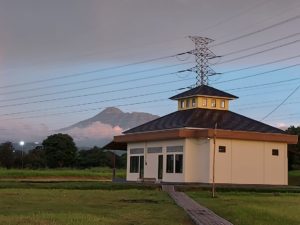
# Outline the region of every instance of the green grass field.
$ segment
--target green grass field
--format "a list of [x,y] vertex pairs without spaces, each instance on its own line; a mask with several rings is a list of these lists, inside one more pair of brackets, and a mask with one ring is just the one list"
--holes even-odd
[[[28,169],[8,169],[0,168],[0,179],[10,179],[39,178],[63,178],[92,179],[99,179],[97,180],[106,179],[111,179],[112,177],[112,169],[108,168],[102,168],[80,169],[40,169],[36,170]],[[125,177],[126,173],[125,169],[117,169],[116,172],[116,176],[119,177]]]
[[[11,225],[78,225],[84,224],[88,225],[99,224],[111,225],[120,224],[132,225],[137,224],[175,224],[191,225],[191,222],[183,210],[175,205],[173,201],[155,185],[145,185],[104,182],[98,180],[110,180],[113,172],[108,168],[94,168],[85,170],[71,169],[27,170],[13,170],[0,169],[0,224]],[[281,224],[290,225],[300,225],[300,197],[299,188],[293,187],[264,189],[256,188],[252,190],[235,188],[223,188],[217,187],[217,199],[212,199],[207,188],[187,188],[183,189],[194,199],[236,225],[277,225]],[[290,171],[289,176],[290,185],[300,186],[300,171]],[[125,170],[117,170],[117,176],[125,178]],[[62,178],[58,181],[51,178]],[[79,177],[78,181],[71,180]]]
[[275,193],[277,194],[269,193],[225,192],[218,192],[217,198],[213,199],[211,198],[211,194],[207,191],[199,191],[195,192],[187,192],[188,195],[201,204],[214,211],[214,212],[230,221],[236,225],[300,225],[300,194]]
[[187,215],[178,207],[173,202],[164,192],[156,190],[139,190],[135,189],[125,190],[63,190],[53,189],[49,190],[43,189],[1,189],[0,192],[0,224],[11,225],[97,225],[144,225],[148,224],[155,225],[192,225]]

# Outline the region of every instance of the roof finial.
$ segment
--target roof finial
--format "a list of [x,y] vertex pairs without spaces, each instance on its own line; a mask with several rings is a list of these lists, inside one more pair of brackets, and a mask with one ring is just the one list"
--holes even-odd
[[197,73],[197,79],[196,86],[203,85],[207,85],[208,83],[208,76],[214,75],[216,74],[209,66],[208,62],[209,60],[217,57],[213,52],[209,50],[208,45],[209,43],[213,42],[213,40],[205,37],[193,36],[189,36],[189,37],[195,44],[195,49],[190,52],[191,54],[195,55],[196,66],[191,69],[193,71]]

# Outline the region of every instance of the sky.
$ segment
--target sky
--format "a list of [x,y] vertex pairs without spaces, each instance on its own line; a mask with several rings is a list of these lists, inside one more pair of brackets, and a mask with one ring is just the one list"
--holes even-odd
[[[40,140],[47,134],[93,116],[108,106],[116,106],[127,112],[147,112],[161,116],[176,110],[176,102],[167,99],[183,90],[177,90],[195,84],[195,74],[191,72],[179,73],[175,72],[192,68],[195,64],[193,56],[190,54],[126,66],[125,65],[176,54],[192,50],[194,46],[188,35],[208,37],[214,40],[210,48],[219,58],[210,61],[212,69],[223,74],[211,77],[209,81],[210,85],[240,97],[231,103],[231,110],[260,121],[294,91],[300,83],[299,49],[300,49],[299,37],[300,17],[277,26],[272,26],[288,19],[300,15],[300,2],[296,0],[155,0],[141,0],[0,0],[0,140],[10,139],[31,141]],[[290,125],[299,125],[300,115],[300,90],[289,97],[285,103],[263,121],[276,127],[286,127]],[[274,61],[279,62],[262,66],[234,72],[229,72]],[[259,74],[248,78],[239,79],[254,74]],[[114,133],[114,128],[106,128]],[[235,38],[252,33],[236,40]],[[263,73],[279,69],[278,71]]]

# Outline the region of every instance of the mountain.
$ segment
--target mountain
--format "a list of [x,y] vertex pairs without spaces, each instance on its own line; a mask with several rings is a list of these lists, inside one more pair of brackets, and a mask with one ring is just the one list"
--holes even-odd
[[59,131],[64,131],[69,130],[73,128],[83,128],[87,127],[96,122],[100,122],[104,124],[108,124],[114,127],[118,126],[125,130],[131,128],[158,118],[158,116],[147,113],[139,112],[126,113],[117,108],[113,107],[109,107],[104,110],[95,116],[91,118],[84,120],[65,128],[64,128]]
[[61,129],[58,131],[70,134],[74,139],[77,145],[77,146],[81,146],[90,147],[96,145],[100,146],[106,143],[111,140],[114,135],[121,134],[123,131],[158,118],[158,116],[147,113],[139,112],[131,112],[133,113],[124,112],[117,108],[113,107],[109,107],[93,117],[79,122],[67,127]]

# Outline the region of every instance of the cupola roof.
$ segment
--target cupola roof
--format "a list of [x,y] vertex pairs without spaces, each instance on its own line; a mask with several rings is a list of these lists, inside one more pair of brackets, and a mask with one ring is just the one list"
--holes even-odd
[[201,85],[194,88],[176,95],[170,98],[172,100],[177,100],[179,99],[192,97],[199,96],[204,96],[217,97],[231,99],[237,99],[238,97],[229,93],[225,92],[209,86],[207,85]]

